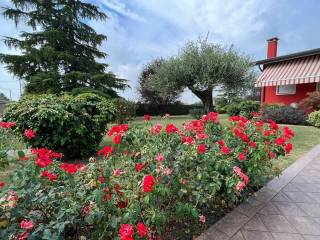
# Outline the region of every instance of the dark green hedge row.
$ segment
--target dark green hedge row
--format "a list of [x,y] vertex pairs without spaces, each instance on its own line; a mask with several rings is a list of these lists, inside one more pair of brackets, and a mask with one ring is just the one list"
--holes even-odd
[[190,110],[199,107],[198,105],[193,105],[195,104],[190,105],[180,104],[146,104],[138,103],[137,106],[136,115],[138,116],[142,116],[147,114],[152,115],[163,115],[167,113],[168,113],[172,115],[188,115]]

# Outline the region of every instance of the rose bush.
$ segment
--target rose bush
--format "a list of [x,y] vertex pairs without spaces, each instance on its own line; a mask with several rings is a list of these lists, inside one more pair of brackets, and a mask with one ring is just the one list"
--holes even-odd
[[34,159],[27,160],[22,169],[17,169],[11,177],[12,184],[8,184],[2,187],[0,197],[0,215],[5,223],[0,232],[0,238],[7,239],[119,239],[123,240],[142,239],[184,239],[200,233],[210,223],[210,219],[225,210],[233,207],[258,189],[278,172],[272,168],[273,162],[280,156],[289,153],[293,147],[289,140],[295,135],[289,128],[281,128],[274,122],[261,122],[256,114],[252,120],[239,116],[229,117],[230,125],[226,128],[219,124],[218,113],[209,113],[200,119],[185,123],[182,129],[169,122],[165,125],[158,124],[152,125],[146,118],[145,127],[130,127],[126,124],[113,126],[108,132],[109,136],[117,139],[114,146],[106,146],[97,152],[102,159],[91,158],[87,164],[63,163],[57,161],[62,155],[47,149],[33,149]]

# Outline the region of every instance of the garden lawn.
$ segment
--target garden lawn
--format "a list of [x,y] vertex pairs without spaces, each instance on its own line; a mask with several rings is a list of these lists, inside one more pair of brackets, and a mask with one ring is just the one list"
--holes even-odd
[[[282,170],[286,168],[299,158],[302,156],[318,144],[320,144],[320,129],[310,126],[305,126],[287,125],[288,127],[292,129],[295,133],[295,135],[292,142],[293,144],[293,151],[287,156],[279,159],[275,161],[275,166],[280,168]],[[282,125],[282,126],[286,126],[286,125]]]

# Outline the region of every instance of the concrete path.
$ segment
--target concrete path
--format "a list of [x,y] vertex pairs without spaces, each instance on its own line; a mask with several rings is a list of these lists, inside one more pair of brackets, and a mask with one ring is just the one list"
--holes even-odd
[[211,227],[196,240],[320,240],[320,145],[317,146],[285,170],[280,177],[272,180],[253,197],[251,197]]

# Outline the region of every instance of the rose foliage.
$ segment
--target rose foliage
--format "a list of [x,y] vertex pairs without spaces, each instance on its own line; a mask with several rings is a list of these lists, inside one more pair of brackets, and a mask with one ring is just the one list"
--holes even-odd
[[277,173],[272,164],[278,157],[290,152],[292,148],[290,140],[295,134],[288,128],[280,128],[274,121],[262,122],[257,116],[250,120],[241,116],[230,117],[228,127],[220,126],[217,113],[210,113],[200,119],[185,123],[182,129],[171,123],[152,125],[147,119],[144,127],[131,127],[125,124],[114,126],[109,131],[107,135],[121,139],[113,146],[107,146],[99,150],[100,160],[91,158],[87,164],[63,163],[59,162],[60,154],[47,149],[33,149],[34,159],[30,159],[11,176],[11,182],[2,187],[0,197],[0,215],[6,223],[0,232],[0,239],[16,239],[20,236],[25,237],[19,239],[119,239],[123,240],[140,239],[186,239],[198,234],[210,224],[209,220],[217,216],[224,210],[232,208],[262,186]]

